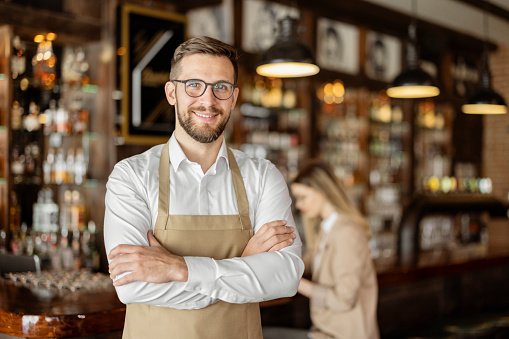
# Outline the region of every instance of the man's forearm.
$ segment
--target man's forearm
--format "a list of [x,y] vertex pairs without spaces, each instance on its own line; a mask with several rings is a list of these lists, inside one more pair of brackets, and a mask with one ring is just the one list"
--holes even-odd
[[198,257],[185,257],[189,271],[189,279],[185,285],[185,290],[194,291],[231,303],[240,303],[257,302],[295,295],[304,267],[299,255],[300,248],[295,247],[290,250],[263,253],[243,258],[236,258],[220,260]]

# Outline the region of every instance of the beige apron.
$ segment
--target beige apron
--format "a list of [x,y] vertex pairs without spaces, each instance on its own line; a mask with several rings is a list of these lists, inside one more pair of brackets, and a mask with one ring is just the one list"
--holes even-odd
[[[218,260],[227,258],[240,257],[253,232],[249,216],[249,207],[241,173],[232,152],[228,148],[228,156],[239,213],[238,215],[169,215],[169,159],[167,142],[162,151],[159,168],[159,191],[158,214],[155,226],[155,236],[162,245],[172,253],[181,256],[196,256],[211,257]],[[167,338],[184,339],[220,338],[225,339],[262,339],[260,312],[258,303],[236,304],[220,301],[203,309],[191,310],[183,310],[139,304],[128,304],[123,334],[123,339]]]

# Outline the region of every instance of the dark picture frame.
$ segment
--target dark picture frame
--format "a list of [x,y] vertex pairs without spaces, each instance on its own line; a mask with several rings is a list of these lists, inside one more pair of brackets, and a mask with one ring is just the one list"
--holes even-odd
[[130,4],[124,4],[121,9],[121,47],[123,51],[120,63],[121,67],[120,76],[122,94],[121,105],[122,118],[121,131],[125,144],[158,144],[166,142],[175,128],[175,114],[174,107],[167,102],[164,87],[169,78],[171,67],[170,61],[176,48],[184,41],[186,20],[184,15],[146,8],[141,6]]

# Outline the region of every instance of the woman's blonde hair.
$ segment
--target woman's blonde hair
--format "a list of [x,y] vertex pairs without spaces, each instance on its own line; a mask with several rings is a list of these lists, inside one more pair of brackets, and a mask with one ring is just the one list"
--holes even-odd
[[[370,236],[371,232],[367,221],[355,206],[349,197],[342,182],[337,177],[329,166],[323,162],[318,160],[311,160],[306,166],[301,169],[299,173],[291,182],[304,185],[316,190],[321,193],[340,215],[348,217],[357,224],[365,228],[367,235]],[[305,222],[317,226],[319,220],[305,220]]]

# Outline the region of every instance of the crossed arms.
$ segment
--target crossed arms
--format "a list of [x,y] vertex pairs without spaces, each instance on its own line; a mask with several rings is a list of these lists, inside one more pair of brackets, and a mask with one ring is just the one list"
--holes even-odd
[[[253,223],[255,234],[246,247],[241,257],[221,260],[203,257],[181,257],[173,254],[162,247],[153,236],[151,232],[153,215],[148,207],[148,198],[128,166],[116,166],[110,177],[107,187],[105,222],[105,243],[110,263],[110,276],[115,279],[115,285],[120,300],[125,303],[140,303],[182,309],[190,309],[206,307],[219,299],[233,303],[257,302],[295,294],[303,269],[303,264],[300,258],[301,244],[300,239],[292,227],[287,227],[285,221],[275,219],[276,215],[293,223],[291,212],[291,203],[287,189],[261,197],[257,210],[280,208],[273,213],[261,213],[254,216],[261,215],[276,221],[263,220],[260,216],[260,222]],[[267,180],[283,180],[280,175]]]

